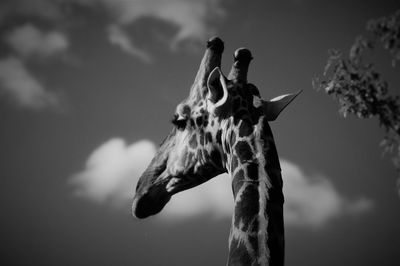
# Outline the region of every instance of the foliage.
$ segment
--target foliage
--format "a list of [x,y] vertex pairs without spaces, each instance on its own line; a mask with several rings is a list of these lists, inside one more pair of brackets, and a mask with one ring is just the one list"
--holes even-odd
[[324,72],[322,81],[317,78],[313,80],[313,86],[318,90],[324,90],[327,94],[332,96],[338,100],[340,107],[339,111],[345,117],[349,114],[353,114],[360,118],[366,118],[377,117],[380,125],[385,130],[385,136],[381,144],[385,153],[392,155],[393,162],[399,174],[398,185],[400,195],[400,97],[395,95],[389,95],[388,90],[388,82],[383,79],[381,73],[378,72],[374,64],[364,60],[367,52],[372,53],[376,46],[381,44],[383,48],[390,53],[392,60],[392,66],[396,68],[396,62],[400,60],[400,9],[392,15],[369,21],[367,24],[367,30],[372,37],[366,38],[362,36],[357,37],[350,49],[348,56],[337,50],[330,50],[328,60]]

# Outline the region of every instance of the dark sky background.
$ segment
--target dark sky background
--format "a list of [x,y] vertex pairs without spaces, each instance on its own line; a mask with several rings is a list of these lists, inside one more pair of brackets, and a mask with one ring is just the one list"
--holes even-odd
[[[302,184],[303,191],[294,185],[286,192],[287,199],[305,198],[304,203],[323,207],[304,214],[309,217],[289,218],[286,227],[286,265],[400,265],[400,200],[396,188],[396,173],[389,159],[383,156],[379,144],[383,136],[376,120],[361,120],[351,117],[345,119],[339,116],[337,103],[323,93],[312,89],[312,77],[321,76],[330,47],[347,51],[357,35],[364,33],[367,20],[391,14],[400,7],[399,1],[323,1],[313,0],[257,1],[220,0],[184,1],[141,1],[82,0],[36,1],[20,0],[0,2],[0,201],[1,207],[0,246],[0,265],[224,265],[227,257],[230,214],[210,215],[224,208],[212,210],[218,202],[211,202],[208,210],[192,215],[177,214],[174,220],[162,215],[139,221],[130,216],[130,199],[134,194],[135,181],[153,152],[154,146],[171,130],[170,119],[177,104],[187,96],[202,56],[206,40],[213,35],[219,36],[226,42],[222,68],[226,74],[229,70],[234,49],[245,46],[251,50],[254,57],[249,70],[249,80],[256,85],[265,99],[302,89],[302,94],[272,125],[280,157],[312,181]],[[339,200],[331,216],[313,223],[315,217],[330,210],[319,204],[321,194],[307,194],[307,189],[316,187],[332,189]],[[391,68],[389,56],[378,49],[377,63],[396,94],[400,83],[399,67]],[[98,184],[96,180],[121,169],[133,176],[111,192],[114,182]],[[197,204],[185,208],[199,209],[207,194],[198,193]],[[120,154],[117,147],[127,150],[127,154]],[[138,157],[132,169],[129,161]],[[103,162],[111,166],[102,168]]]

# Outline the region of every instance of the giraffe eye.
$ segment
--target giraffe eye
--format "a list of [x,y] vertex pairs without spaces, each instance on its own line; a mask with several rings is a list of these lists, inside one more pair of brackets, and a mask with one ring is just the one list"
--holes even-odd
[[184,130],[186,128],[187,120],[187,119],[180,117],[178,116],[180,115],[175,114],[172,120],[171,119],[172,124],[176,126],[178,130]]

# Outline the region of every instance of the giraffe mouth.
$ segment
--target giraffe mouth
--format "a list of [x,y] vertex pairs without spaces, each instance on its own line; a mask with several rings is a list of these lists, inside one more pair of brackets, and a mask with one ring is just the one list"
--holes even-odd
[[[170,199],[171,195],[167,189],[167,183],[166,179],[159,179],[158,178],[165,172],[166,166],[166,162],[163,162],[160,166],[150,170],[145,171],[139,181],[137,185],[136,192],[133,203],[132,208],[132,212],[135,217],[142,219],[156,214],[160,212]],[[155,181],[158,179],[159,181]]]
[[159,213],[169,201],[172,196],[178,192],[185,190],[194,186],[187,180],[183,178],[175,177],[167,177],[163,181],[153,185],[144,193],[137,193],[135,196],[132,207],[132,212],[134,216],[140,219],[146,218],[152,215]]
[[161,187],[159,188],[152,189],[146,193],[140,196],[136,196],[132,208],[132,212],[134,216],[140,219],[146,218],[152,215],[159,213],[168,202],[172,196],[166,190]]

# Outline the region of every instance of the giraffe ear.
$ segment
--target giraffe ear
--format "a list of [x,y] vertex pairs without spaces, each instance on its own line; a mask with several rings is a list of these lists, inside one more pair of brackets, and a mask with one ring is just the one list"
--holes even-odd
[[226,79],[224,75],[222,73],[219,67],[216,67],[210,74],[208,78],[207,84],[208,90],[208,94],[207,98],[217,107],[223,105],[226,101],[228,97],[228,93],[226,83]]
[[301,90],[297,92],[292,94],[287,94],[279,96],[274,98],[269,101],[263,101],[263,106],[264,112],[268,121],[274,121],[283,110],[284,109],[303,91]]

